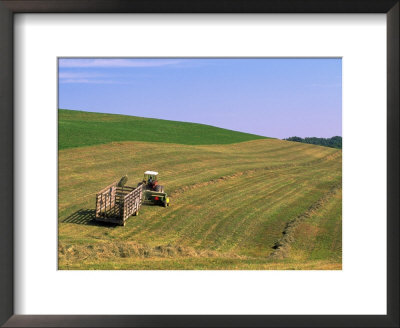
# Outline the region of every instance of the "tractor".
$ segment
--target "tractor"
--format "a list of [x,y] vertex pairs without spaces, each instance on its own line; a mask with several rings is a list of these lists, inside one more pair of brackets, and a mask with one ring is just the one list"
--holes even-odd
[[145,171],[143,181],[138,184],[138,186],[143,185],[143,190],[144,200],[151,203],[156,204],[160,204],[165,207],[169,206],[169,199],[168,195],[164,191],[164,187],[158,184],[158,172],[150,171]]

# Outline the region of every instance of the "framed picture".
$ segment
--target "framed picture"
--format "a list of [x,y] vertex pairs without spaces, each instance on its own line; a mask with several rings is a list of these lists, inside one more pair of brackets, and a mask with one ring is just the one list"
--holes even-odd
[[399,1],[309,1],[223,2],[94,1],[84,3],[64,1],[1,1],[1,108],[1,230],[0,322],[6,326],[203,326],[399,326],[398,294],[399,98]]

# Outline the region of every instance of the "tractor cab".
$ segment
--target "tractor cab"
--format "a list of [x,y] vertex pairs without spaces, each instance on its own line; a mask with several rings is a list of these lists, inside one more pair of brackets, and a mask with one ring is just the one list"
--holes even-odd
[[144,200],[151,203],[156,204],[161,204],[165,207],[169,206],[169,198],[166,192],[164,192],[164,187],[158,184],[158,172],[152,171],[145,171],[144,174],[143,181],[138,184],[138,186],[142,186],[143,190]]
[[158,178],[157,180],[158,172],[150,171],[145,171],[144,174],[143,182],[147,187],[152,189],[155,190],[158,183]]

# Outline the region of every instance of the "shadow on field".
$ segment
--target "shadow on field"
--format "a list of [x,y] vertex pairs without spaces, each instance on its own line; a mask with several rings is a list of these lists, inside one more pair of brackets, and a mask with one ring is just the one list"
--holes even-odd
[[64,223],[70,223],[86,225],[114,227],[118,225],[104,222],[95,221],[95,210],[93,209],[81,209],[72,214],[62,221]]

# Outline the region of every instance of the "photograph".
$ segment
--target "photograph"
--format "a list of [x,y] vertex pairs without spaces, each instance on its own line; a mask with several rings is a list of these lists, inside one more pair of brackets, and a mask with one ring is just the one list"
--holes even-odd
[[251,57],[161,57],[136,58],[121,57],[59,57],[57,61],[58,115],[58,246],[58,270],[342,270],[342,59],[338,57],[293,58]]

